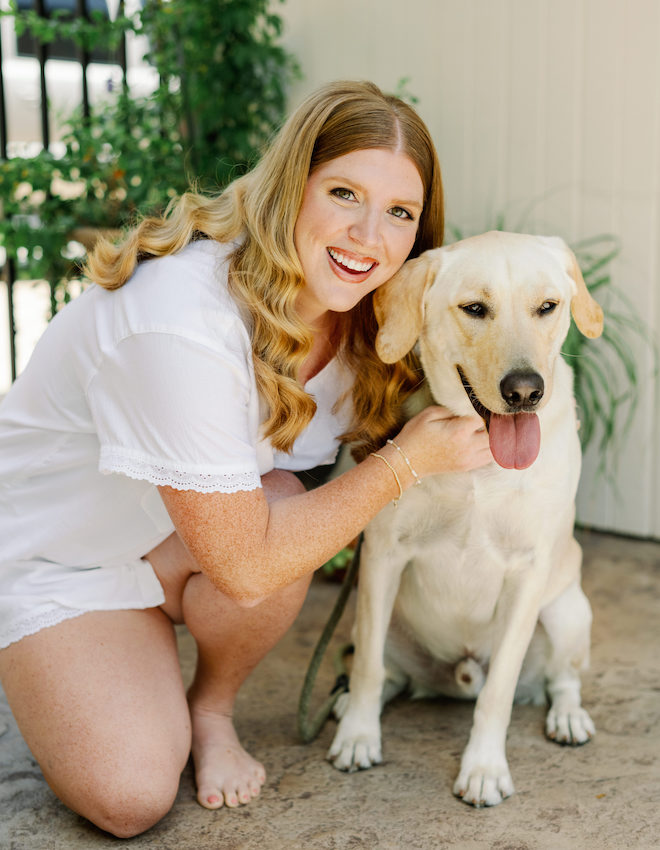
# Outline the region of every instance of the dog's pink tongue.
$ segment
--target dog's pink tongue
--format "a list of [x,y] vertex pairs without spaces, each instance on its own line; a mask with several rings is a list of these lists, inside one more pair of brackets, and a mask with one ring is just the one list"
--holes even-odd
[[537,415],[533,413],[525,413],[502,415],[491,413],[488,429],[491,451],[495,460],[501,467],[509,469],[525,469],[533,463],[538,455],[540,448],[540,427]]

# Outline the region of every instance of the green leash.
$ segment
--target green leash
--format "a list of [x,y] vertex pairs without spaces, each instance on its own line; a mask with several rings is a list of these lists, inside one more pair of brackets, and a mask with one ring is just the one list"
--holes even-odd
[[309,719],[311,697],[318,670],[330,640],[343,613],[358,571],[362,538],[360,534],[350,565],[347,569],[337,600],[316,646],[306,674],[300,696],[298,710],[298,730],[303,743],[309,743],[317,737],[341,694],[348,691],[348,677],[343,659],[354,650],[352,644],[344,644],[335,654],[333,662],[337,679],[329,696],[318,710],[313,719]]

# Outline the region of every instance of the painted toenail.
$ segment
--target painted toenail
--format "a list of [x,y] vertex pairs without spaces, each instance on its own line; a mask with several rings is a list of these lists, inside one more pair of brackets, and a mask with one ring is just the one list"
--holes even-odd
[[220,802],[220,798],[216,795],[209,795],[211,796],[207,797],[207,801],[212,804],[216,804],[216,803]]

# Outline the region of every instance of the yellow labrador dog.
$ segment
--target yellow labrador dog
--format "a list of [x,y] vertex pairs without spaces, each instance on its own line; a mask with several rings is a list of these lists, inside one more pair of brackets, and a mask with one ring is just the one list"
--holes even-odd
[[571,371],[559,354],[572,316],[581,332],[593,338],[601,334],[604,314],[587,290],[574,255],[561,239],[492,231],[424,254],[410,262],[374,295],[378,324],[377,351],[385,362],[395,362],[418,344],[432,399],[461,416],[478,412],[487,426],[494,463],[475,471],[430,477],[406,492],[397,507],[389,506],[375,518],[365,531],[354,632],[355,654],[349,690],[336,711],[341,719],[328,757],[340,771],[367,768],[381,761],[380,711],[386,701],[406,688],[415,696],[477,697],[471,732],[453,792],[473,806],[496,805],[514,792],[504,748],[513,699],[538,703],[550,699],[545,733],[560,744],[584,744],[596,731],[580,700],[580,672],[588,663],[592,611],[580,585],[581,550],[573,536],[574,500],[581,460]]

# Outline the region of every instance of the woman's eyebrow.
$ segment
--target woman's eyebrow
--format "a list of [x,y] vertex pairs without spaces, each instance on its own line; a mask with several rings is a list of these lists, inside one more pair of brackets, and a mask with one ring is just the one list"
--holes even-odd
[[[354,188],[360,191],[364,191],[364,187],[359,181],[345,175],[330,175],[322,180],[325,183],[329,182],[348,187]],[[415,200],[412,199],[408,200],[394,198],[389,202],[393,205],[397,205],[413,207],[415,210],[420,211],[423,209],[423,201]]]
[[423,208],[423,203],[419,201],[415,200],[398,200],[392,202],[398,205],[414,208],[415,210],[420,212]]

